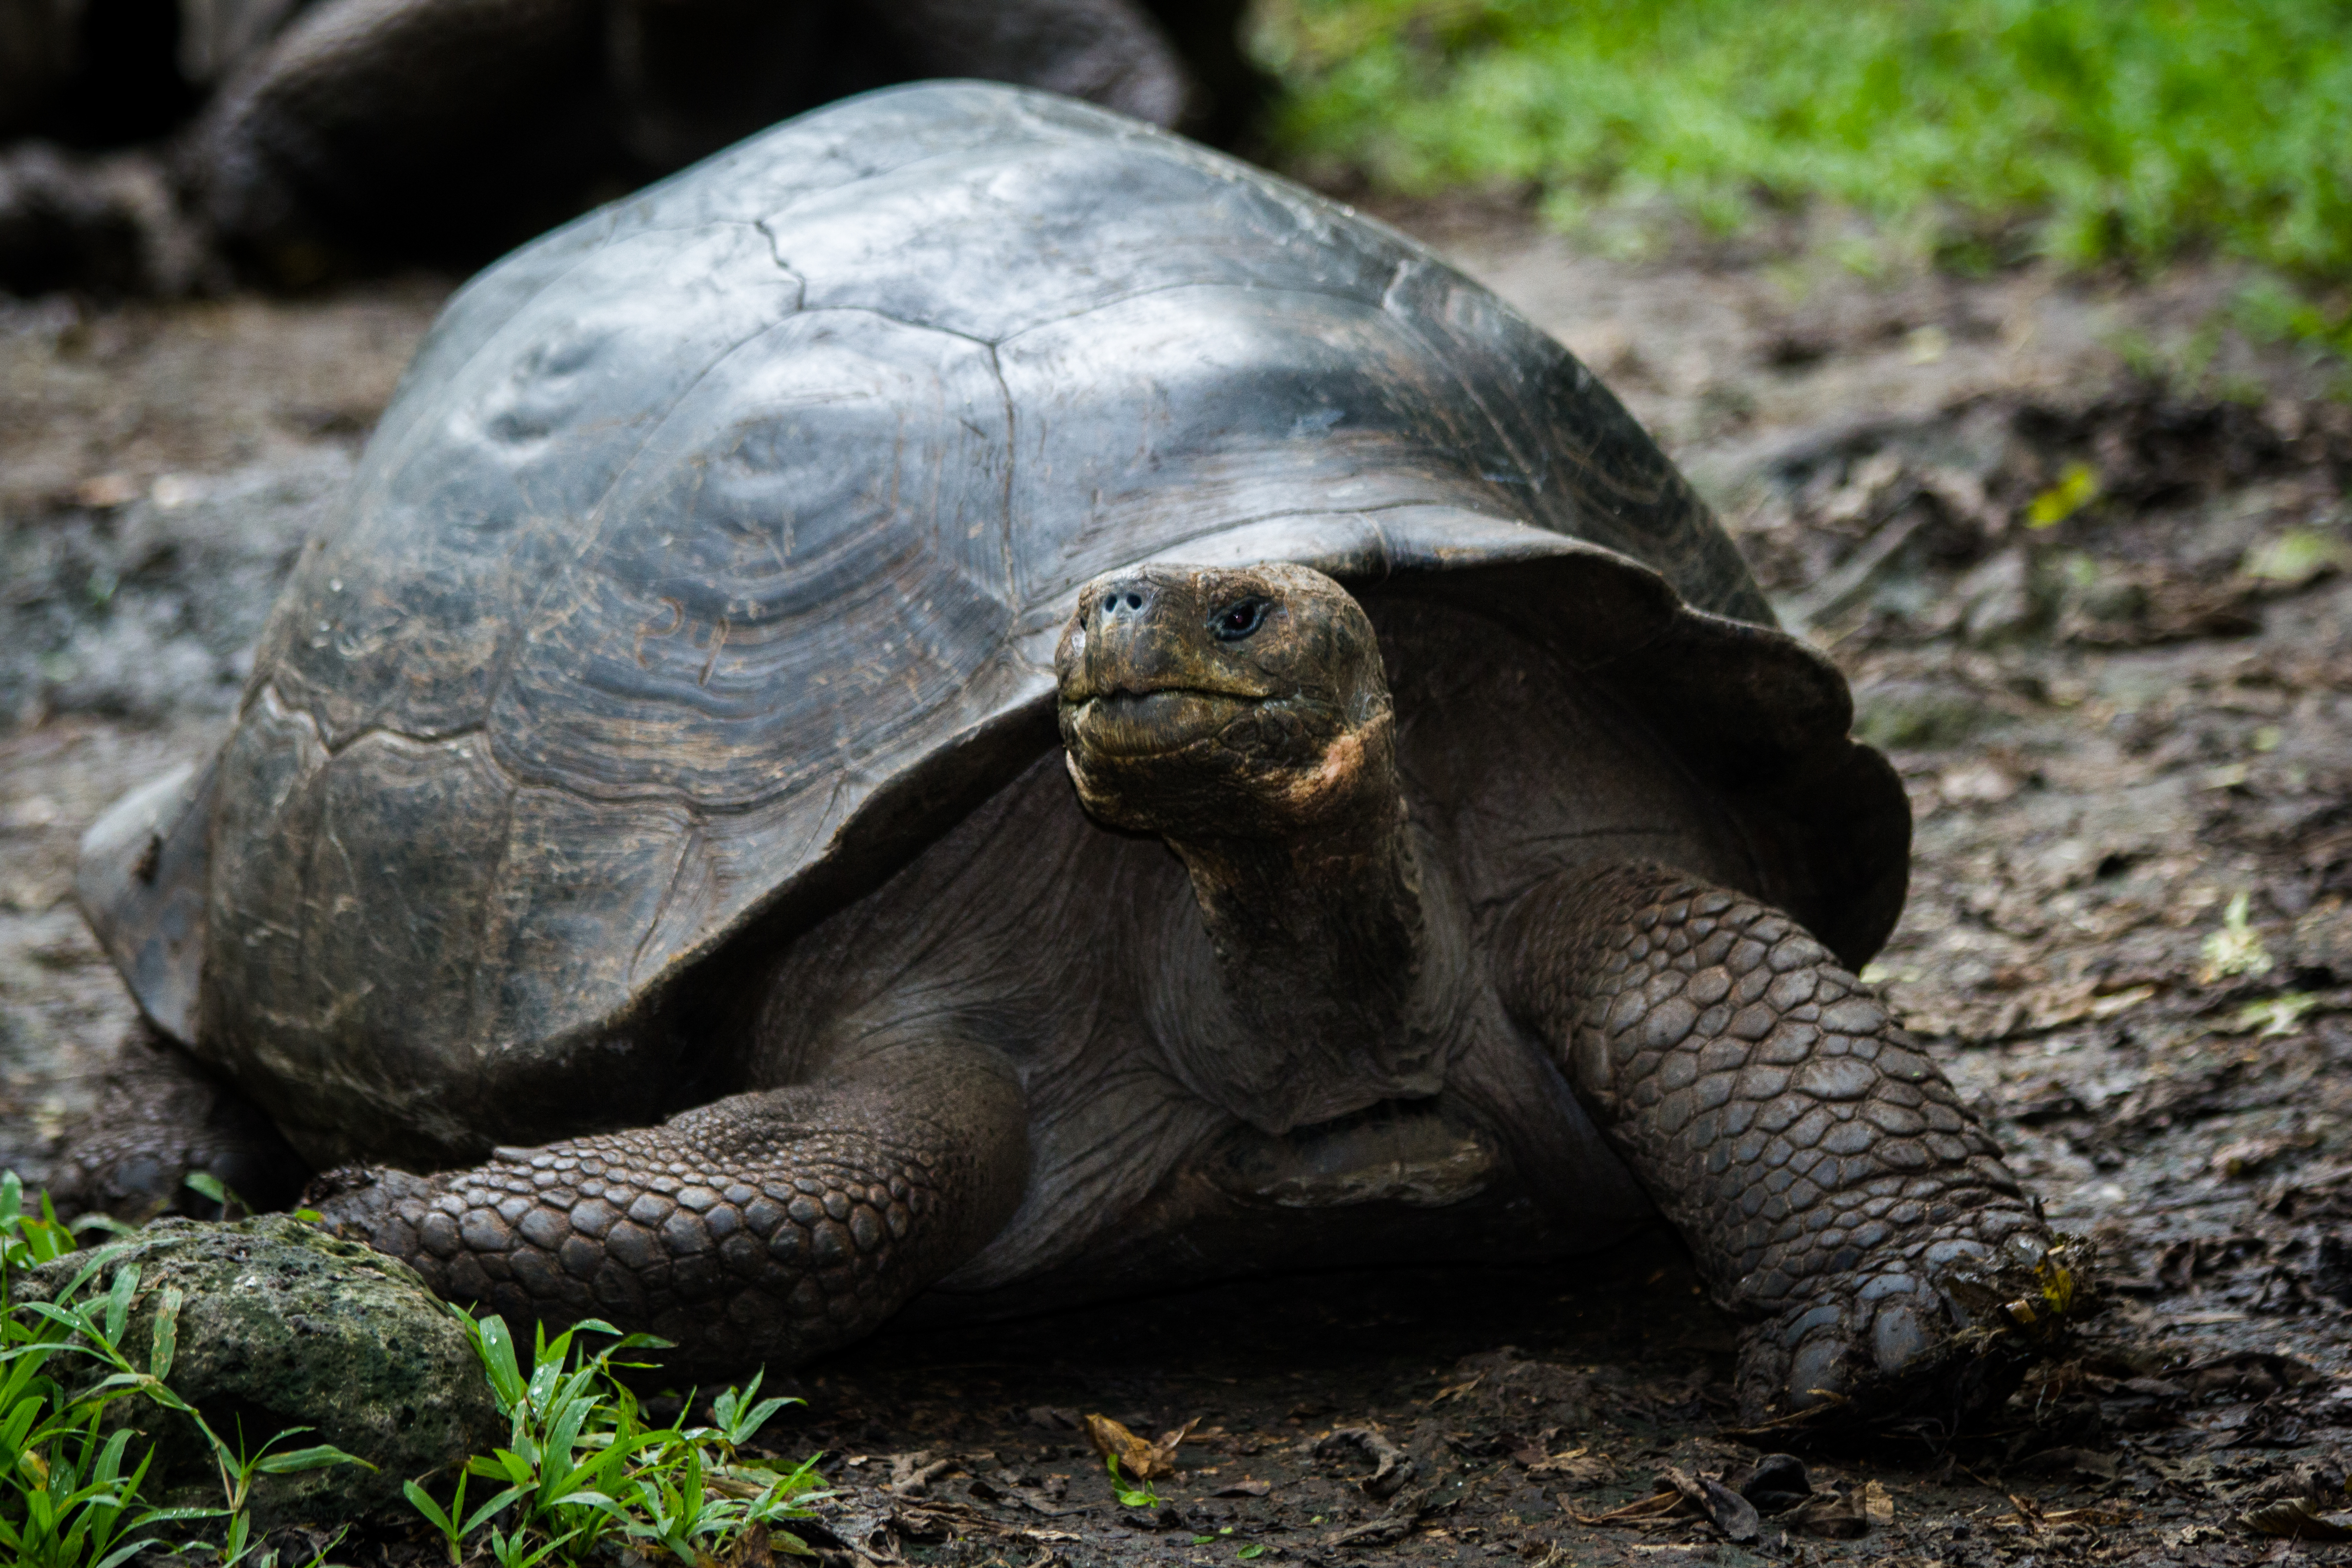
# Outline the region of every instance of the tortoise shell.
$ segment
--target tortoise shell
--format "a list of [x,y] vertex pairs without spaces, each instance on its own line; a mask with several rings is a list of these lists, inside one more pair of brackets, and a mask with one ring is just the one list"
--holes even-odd
[[993,84],[935,83],[882,91],[796,119],[537,241],[468,283],[424,343],[342,501],[302,555],[262,644],[234,731],[205,775],[129,802],[90,835],[83,903],[151,1018],[259,1096],[310,1158],[482,1147],[490,1101],[580,1072],[642,1072],[647,1094],[675,1101],[693,1070],[674,1050],[628,1050],[713,954],[777,942],[864,892],[1053,744],[1053,642],[1089,577],[1143,561],[1304,563],[1367,593],[1436,594],[1506,622],[1615,692],[1716,791],[1755,844],[1772,896],[1855,964],[1883,942],[1902,903],[1910,824],[1903,793],[1883,758],[1849,740],[1850,696],[1832,666],[1781,632],[1727,534],[1644,432],[1575,359],[1492,295],[1396,232],[1267,174],[1104,110]]

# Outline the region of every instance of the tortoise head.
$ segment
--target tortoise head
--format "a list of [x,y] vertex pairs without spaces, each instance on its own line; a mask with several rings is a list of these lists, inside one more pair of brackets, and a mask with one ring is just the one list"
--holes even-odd
[[1392,708],[1375,632],[1364,611],[1336,581],[1307,567],[1271,563],[1237,569],[1152,565],[1109,574],[1087,584],[1057,648],[1058,715],[1069,770],[1087,811],[1105,825],[1185,840],[1283,837],[1338,826],[1395,796]]

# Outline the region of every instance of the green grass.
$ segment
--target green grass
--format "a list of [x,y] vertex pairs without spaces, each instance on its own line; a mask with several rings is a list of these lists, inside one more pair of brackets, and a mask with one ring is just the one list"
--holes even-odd
[[1575,5],[1558,0],[1267,0],[1255,33],[1257,52],[1285,85],[1272,126],[1277,149],[1311,172],[1353,174],[1387,191],[1415,195],[1462,185],[1538,192],[1553,221],[1570,226],[1618,211],[1666,208],[1727,232],[1774,212],[1825,202],[1856,213],[1948,265],[1983,268],[2042,255],[2071,265],[2153,268],[2189,252],[2238,256],[2292,281],[2320,317],[2279,323],[2300,337],[2343,331],[2344,308],[2326,292],[2352,279],[2352,5],[2329,0],[1644,0]]
[[[467,1331],[498,1405],[510,1423],[509,1445],[466,1461],[446,1509],[419,1480],[405,1483],[404,1494],[443,1539],[453,1566],[484,1552],[503,1568],[605,1562],[609,1546],[625,1542],[643,1555],[671,1557],[693,1568],[761,1530],[772,1555],[814,1555],[784,1523],[814,1516],[808,1504],[824,1499],[813,1458],[782,1470],[748,1458],[740,1450],[790,1398],[758,1398],[759,1375],[745,1389],[729,1388],[710,1403],[714,1426],[648,1426],[631,1390],[614,1375],[615,1354],[667,1342],[590,1320],[550,1340],[541,1327],[527,1374],[503,1320],[489,1315],[478,1320],[454,1308]],[[574,1340],[583,1332],[614,1336],[614,1342],[593,1353]],[[467,1510],[467,1488],[478,1479],[492,1495]]]
[[[292,1427],[252,1449],[225,1440],[171,1386],[181,1293],[167,1286],[148,1344],[126,1341],[140,1274],[129,1264],[105,1275],[105,1255],[92,1252],[49,1301],[17,1301],[12,1282],[24,1269],[82,1254],[79,1237],[47,1204],[28,1211],[18,1174],[0,1172],[0,1560],[19,1568],[121,1568],[143,1550],[173,1547],[219,1568],[279,1568],[280,1555],[254,1531],[248,1503],[258,1477],[364,1461],[328,1446],[281,1447],[309,1428]],[[493,1561],[504,1568],[609,1562],[624,1542],[642,1555],[699,1565],[759,1531],[772,1555],[812,1555],[786,1522],[813,1517],[808,1505],[824,1498],[814,1458],[778,1469],[744,1450],[789,1398],[759,1398],[759,1376],[710,1400],[711,1426],[647,1425],[614,1355],[665,1342],[590,1321],[551,1339],[541,1327],[527,1373],[503,1320],[454,1309],[472,1343],[497,1405],[509,1422],[509,1444],[485,1455],[450,1457],[456,1480],[446,1506],[418,1477],[403,1487],[410,1502],[441,1537],[451,1563]],[[213,1449],[223,1497],[219,1507],[158,1508],[142,1496],[152,1447],[110,1408],[127,1401],[172,1410],[192,1421]],[[227,1209],[240,1201],[207,1176],[188,1184]],[[171,1541],[158,1527],[204,1525],[195,1540]],[[614,1340],[593,1354],[574,1342],[583,1332]],[[99,1218],[77,1222],[79,1228],[125,1229]],[[320,1568],[341,1534],[310,1560]]]
[[[167,1383],[176,1353],[180,1292],[167,1287],[146,1347],[128,1346],[124,1337],[140,1276],[133,1265],[117,1267],[100,1292],[103,1255],[90,1256],[49,1301],[16,1302],[12,1279],[24,1269],[79,1254],[75,1230],[58,1222],[45,1196],[38,1215],[25,1209],[20,1178],[12,1171],[0,1174],[0,1544],[18,1568],[118,1568],[143,1551],[168,1544],[153,1527],[204,1522],[217,1525],[222,1537],[180,1547],[209,1553],[220,1568],[277,1568],[278,1554],[254,1536],[247,1505],[257,1478],[362,1461],[327,1445],[279,1450],[281,1442],[308,1429],[282,1431],[254,1450],[225,1439]],[[141,1402],[179,1414],[193,1423],[213,1451],[224,1497],[221,1507],[156,1508],[141,1497],[152,1447],[143,1444],[134,1463],[130,1451],[139,1433],[109,1418],[111,1405]]]

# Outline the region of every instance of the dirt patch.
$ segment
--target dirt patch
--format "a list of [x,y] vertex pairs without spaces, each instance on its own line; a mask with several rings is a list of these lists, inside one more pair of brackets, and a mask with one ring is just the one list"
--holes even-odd
[[447,288],[413,280],[316,301],[236,300],[89,311],[64,299],[0,305],[0,1164],[37,1172],[42,1146],[64,1116],[87,1105],[99,1062],[132,1021],[128,1000],[68,901],[75,844],[81,830],[112,798],[215,746],[279,580],[349,473],[355,456]]
[[[1622,267],[1504,221],[1427,212],[1393,215],[1430,234],[1590,360],[1714,496],[1789,620],[1830,650],[1854,681],[1860,727],[1895,759],[1918,816],[1912,901],[1874,970],[2066,1227],[2098,1238],[2115,1303],[2068,1362],[2042,1370],[1992,1430],[1958,1447],[1919,1438],[1802,1457],[1811,1500],[1728,1430],[1731,1325],[1699,1300],[1685,1260],[1656,1237],[1566,1271],[1413,1271],[1208,1285],[1194,1294],[944,1334],[898,1329],[807,1371],[781,1442],[832,1454],[831,1552],[914,1563],[1302,1562],[2249,1562],[2273,1550],[2239,1515],[2310,1493],[2343,1504],[2341,1446],[2352,1441],[2352,526],[2344,500],[2352,425],[2311,367],[2199,331],[2230,277],[2189,271],[2138,288],[2015,272],[1982,281],[1862,279],[1823,258]],[[0,500],[9,566],[0,636],[0,1159],[28,1168],[129,1012],[66,900],[74,837],[110,796],[206,746],[286,556],[331,496],[439,295],[418,286],[303,304],[242,301],[82,318],[58,306],[21,307],[0,331]],[[1092,1413],[1155,1437],[1199,1422],[1152,1505],[1120,1504],[1081,1426]],[[339,1549],[341,1561],[425,1563],[427,1543],[398,1534]],[[1739,1542],[1722,1525],[1741,1490],[1775,1500]]]

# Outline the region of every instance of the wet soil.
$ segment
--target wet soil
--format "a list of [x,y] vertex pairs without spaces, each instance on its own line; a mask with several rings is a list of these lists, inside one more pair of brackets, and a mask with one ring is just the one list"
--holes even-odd
[[[1652,1496],[1666,1470],[1738,1484],[1783,1438],[1730,1431],[1731,1323],[1703,1301],[1675,1245],[1654,1235],[1568,1269],[1412,1270],[1215,1284],[1191,1294],[954,1332],[894,1331],[805,1371],[779,1442],[824,1451],[840,1495],[814,1536],[830,1555],[917,1563],[1304,1562],[2230,1563],[2326,1555],[2328,1546],[2261,1536],[2240,1517],[2295,1495],[2340,1505],[2352,1436],[2352,410],[2325,395],[2329,370],[2201,328],[2234,283],[2221,268],[2085,283],[2026,269],[1980,280],[1857,276],[1823,250],[1621,264],[1581,254],[1503,214],[1422,209],[1388,215],[1444,247],[1584,355],[1715,499],[1790,624],[1831,651],[1855,685],[1858,729],[1888,751],[1911,789],[1917,826],[1911,904],[1869,977],[1884,985],[2045,1199],[2054,1223],[2099,1242],[2109,1308],[1982,1433],[1954,1444],[1925,1431],[1803,1453],[1814,1499],[1735,1542],[1699,1511],[1584,1522]],[[203,750],[217,731],[278,574],[331,500],[440,292],[418,281],[300,302],[247,300],[84,314],[59,301],[0,309],[0,1162],[37,1173],[47,1135],[79,1104],[131,1013],[68,901],[74,837],[112,795]],[[1150,1504],[1122,1505],[1080,1426],[1092,1413],[1155,1437],[1198,1422]],[[352,1563],[434,1560],[398,1531],[338,1548]]]

